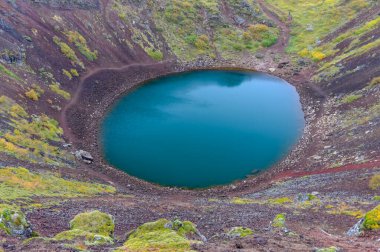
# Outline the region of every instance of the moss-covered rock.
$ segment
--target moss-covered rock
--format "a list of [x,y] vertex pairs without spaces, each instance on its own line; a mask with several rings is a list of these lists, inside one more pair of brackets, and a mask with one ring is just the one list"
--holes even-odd
[[4,230],[7,234],[12,235],[18,236],[31,237],[33,233],[30,225],[27,220],[25,216],[20,210],[16,209],[4,208],[6,209],[3,209],[0,215],[0,229]]
[[113,243],[113,239],[109,236],[100,235],[100,234],[93,233],[78,229],[74,229],[66,231],[65,231],[58,234],[54,237],[54,240],[62,241],[83,240],[84,240],[85,244],[89,246],[94,246],[107,244],[111,244]]
[[250,228],[240,227],[233,227],[228,231],[227,235],[232,238],[240,238],[248,236],[253,234],[253,232]]
[[70,221],[70,228],[73,229],[79,229],[85,231],[102,235],[107,236],[113,236],[114,229],[115,225],[112,216],[110,215],[96,210],[96,211],[81,213],[75,216],[73,220]]
[[70,241],[84,240],[85,244],[90,246],[108,244],[112,244],[113,242],[114,221],[111,215],[101,212],[96,210],[96,211],[81,213],[75,216],[73,220],[70,221],[70,230],[62,232],[58,234],[53,239],[61,241],[63,240]]
[[183,221],[177,220],[171,221],[164,219],[160,219],[154,222],[145,223],[132,232],[130,234],[123,247],[120,248],[116,251],[131,251],[140,252],[144,251],[167,252],[185,252],[191,251],[191,244],[198,241],[189,240],[187,236],[196,234],[197,232],[196,226],[192,223],[188,221]]
[[380,229],[380,205],[379,205],[373,209],[365,214],[363,224],[363,228],[367,230],[376,230]]

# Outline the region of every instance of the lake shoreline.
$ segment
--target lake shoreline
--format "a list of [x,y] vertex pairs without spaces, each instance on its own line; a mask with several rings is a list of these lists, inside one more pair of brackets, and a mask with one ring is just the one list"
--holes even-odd
[[[232,195],[255,191],[268,186],[271,180],[280,173],[300,165],[300,157],[307,155],[311,134],[310,130],[312,122],[315,118],[323,98],[308,85],[307,74],[311,71],[308,67],[305,72],[297,73],[288,68],[277,68],[275,72],[266,67],[254,67],[254,63],[242,65],[234,62],[207,62],[184,64],[176,62],[167,62],[152,64],[147,67],[133,66],[109,71],[105,69],[87,77],[83,81],[82,91],[79,95],[78,103],[68,108],[66,117],[70,134],[66,134],[67,130],[65,128],[65,135],[75,137],[68,137],[73,144],[90,152],[94,157],[95,162],[91,166],[91,171],[94,175],[101,174],[108,177],[123,190],[133,187],[134,192],[138,191],[142,193],[149,192],[155,194],[175,195],[179,194],[192,195]],[[192,190],[170,187],[164,187],[147,182],[131,176],[111,166],[104,160],[99,142],[99,128],[103,117],[108,111],[113,103],[129,92],[151,80],[164,76],[199,70],[235,70],[253,72],[263,72],[285,80],[296,88],[305,114],[305,128],[303,136],[287,156],[276,165],[266,171],[226,185],[208,188]],[[98,100],[94,106],[94,100]]]

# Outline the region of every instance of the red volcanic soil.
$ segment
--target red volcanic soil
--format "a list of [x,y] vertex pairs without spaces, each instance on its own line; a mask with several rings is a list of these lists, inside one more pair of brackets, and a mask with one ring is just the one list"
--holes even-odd
[[349,164],[338,167],[328,168],[322,168],[312,171],[308,171],[296,172],[290,171],[282,172],[276,175],[272,180],[273,182],[275,181],[300,177],[312,175],[324,174],[335,173],[364,169],[379,168],[380,166],[380,160],[374,160],[376,161],[371,161],[359,164]]

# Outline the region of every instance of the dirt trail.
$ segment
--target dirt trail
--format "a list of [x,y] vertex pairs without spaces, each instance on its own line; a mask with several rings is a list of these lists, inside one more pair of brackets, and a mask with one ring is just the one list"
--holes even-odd
[[280,33],[279,38],[276,44],[270,47],[271,50],[280,53],[284,53],[289,40],[290,34],[290,28],[283,22],[280,19],[274,12],[268,9],[268,4],[263,0],[257,0],[257,1],[260,6],[262,10],[271,20],[275,22],[275,23],[280,29]]

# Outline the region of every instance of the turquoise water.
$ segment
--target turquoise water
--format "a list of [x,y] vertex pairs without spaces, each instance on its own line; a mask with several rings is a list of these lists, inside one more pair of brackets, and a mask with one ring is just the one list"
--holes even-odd
[[293,86],[282,80],[265,74],[230,71],[199,71],[164,77],[147,83],[121,98],[111,109],[106,116],[102,125],[102,144],[105,159],[114,166],[133,176],[162,185],[195,188],[224,184],[243,178],[250,174],[267,169],[273,165],[286,155],[302,134],[304,126],[304,119],[298,94]]

